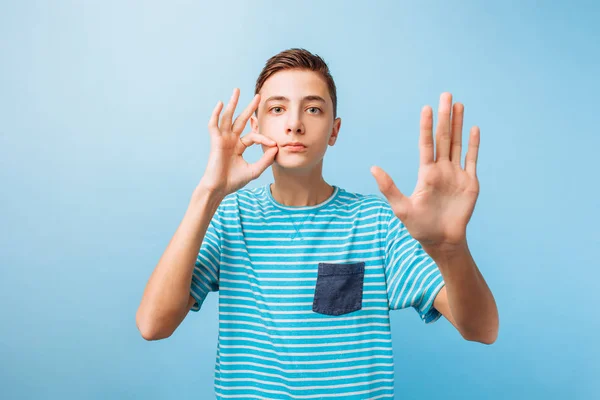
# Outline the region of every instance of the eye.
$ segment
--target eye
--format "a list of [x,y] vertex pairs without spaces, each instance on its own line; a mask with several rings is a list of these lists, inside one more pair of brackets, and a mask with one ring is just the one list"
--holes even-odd
[[[276,107],[272,107],[270,110],[270,111],[278,109],[281,110],[282,108],[283,107],[278,107],[278,106]],[[275,112],[275,114],[279,114],[281,112]]]
[[314,111],[316,112],[310,112],[313,114],[317,114],[322,112],[322,110],[316,107],[311,107],[307,110],[316,110],[319,112]]

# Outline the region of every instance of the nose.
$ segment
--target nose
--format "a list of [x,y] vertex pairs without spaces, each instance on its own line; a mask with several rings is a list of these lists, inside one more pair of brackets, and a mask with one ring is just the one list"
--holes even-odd
[[287,122],[287,130],[286,128],[287,133],[302,134],[304,134],[304,126],[301,120],[296,116],[290,116],[290,117]]

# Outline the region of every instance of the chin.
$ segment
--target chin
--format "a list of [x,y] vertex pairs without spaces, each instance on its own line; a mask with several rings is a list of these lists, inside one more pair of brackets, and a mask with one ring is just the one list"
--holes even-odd
[[312,163],[310,160],[297,158],[293,157],[276,157],[274,164],[280,167],[285,169],[296,170],[303,170],[312,168]]

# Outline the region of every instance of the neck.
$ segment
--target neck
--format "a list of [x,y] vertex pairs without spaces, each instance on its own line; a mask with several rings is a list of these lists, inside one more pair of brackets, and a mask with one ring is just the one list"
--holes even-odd
[[302,173],[297,171],[293,172],[273,165],[274,183],[269,186],[274,199],[281,204],[293,207],[312,206],[317,205],[325,201],[333,194],[334,188],[323,180],[321,164],[311,171]]

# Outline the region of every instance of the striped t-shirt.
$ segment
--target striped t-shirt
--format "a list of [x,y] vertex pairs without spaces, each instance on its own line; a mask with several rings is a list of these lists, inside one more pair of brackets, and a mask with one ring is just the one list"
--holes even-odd
[[441,315],[433,306],[434,298],[445,283],[437,266],[394,214],[388,202],[382,197],[349,192],[334,185],[334,193],[325,201],[315,206],[291,207],[278,203],[273,197],[269,184],[257,188],[240,190],[225,197],[212,218],[198,255],[192,277],[191,294],[196,300],[191,310],[198,311],[209,291],[219,291],[219,328],[214,383],[216,399],[390,399],[394,397],[394,372],[389,310],[413,307],[425,323],[435,322]]

